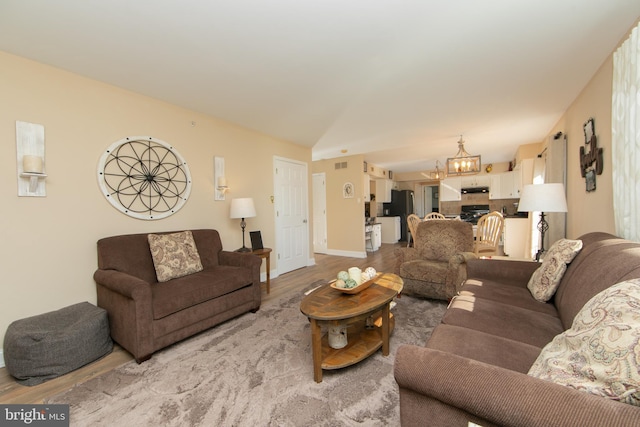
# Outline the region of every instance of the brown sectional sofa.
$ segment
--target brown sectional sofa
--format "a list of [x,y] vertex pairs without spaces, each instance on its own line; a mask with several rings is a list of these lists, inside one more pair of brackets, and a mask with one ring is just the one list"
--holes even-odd
[[534,300],[527,288],[528,279],[539,264],[531,262],[499,260],[469,260],[467,267],[468,277],[424,347],[404,345],[398,349],[395,361],[395,377],[400,389],[401,422],[405,426],[468,426],[469,421],[485,426],[640,426],[640,407],[621,403],[526,375],[544,346],[556,336],[571,327],[574,317],[586,302],[601,291],[619,282],[640,277],[640,244],[603,233],[590,233],[580,237],[584,248],[569,265],[552,300],[545,304]]
[[97,286],[97,304],[108,312],[111,335],[114,340],[133,355],[139,363],[150,358],[154,352],[167,346],[246,312],[259,310],[261,302],[260,273],[261,259],[255,255],[224,251],[217,230],[191,230],[204,269],[199,272],[164,282],[158,283],[148,240],[148,234],[136,234],[108,237],[98,241],[98,269],[93,276]]

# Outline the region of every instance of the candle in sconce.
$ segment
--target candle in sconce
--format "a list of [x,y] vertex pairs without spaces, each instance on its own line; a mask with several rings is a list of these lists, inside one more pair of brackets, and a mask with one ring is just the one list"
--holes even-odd
[[43,161],[42,157],[34,155],[23,155],[23,171],[27,173],[43,173]]
[[223,176],[222,176],[218,178],[218,186],[221,187],[227,187],[227,182],[225,177]]

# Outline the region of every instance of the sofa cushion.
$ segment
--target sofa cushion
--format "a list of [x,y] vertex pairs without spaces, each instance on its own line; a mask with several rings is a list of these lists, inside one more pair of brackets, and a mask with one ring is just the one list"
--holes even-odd
[[564,331],[559,318],[555,316],[502,303],[468,296],[456,296],[452,301],[443,318],[442,323],[473,329],[542,348],[556,336]]
[[187,230],[182,232],[167,234],[149,234],[148,239],[156,273],[157,278],[159,282],[164,282],[198,272],[203,269],[199,254],[191,231]]
[[440,324],[433,331],[427,343],[426,347],[468,358],[492,365],[526,374],[542,350],[538,347],[471,329],[452,325]]
[[556,337],[543,350],[530,370],[529,375],[554,382],[603,397],[634,405],[640,406],[640,279],[633,279],[613,286],[599,293],[590,300],[576,316],[571,328]]
[[528,288],[535,299],[541,302],[546,302],[550,300],[555,293],[566,270],[566,265],[571,262],[582,248],[582,240],[560,239],[554,243],[547,253],[541,265],[532,275],[528,284]]
[[467,279],[459,291],[459,295],[464,296],[470,296],[502,303],[548,314],[553,316],[557,316],[557,311],[555,306],[550,303],[541,303],[532,298],[530,291],[524,285],[518,286],[502,283],[498,281],[489,279]]
[[252,271],[246,268],[230,266],[217,266],[217,267],[164,282],[157,283],[152,286],[153,310],[153,319],[158,319],[209,300],[232,292],[253,283]]
[[618,283],[640,277],[640,244],[616,237],[609,234],[596,232],[587,234],[580,237],[583,242],[583,248],[568,267],[553,300],[566,330],[570,328],[577,314],[591,298],[600,292]]
[[463,221],[435,220],[425,221],[418,224],[414,241],[414,246],[419,252],[424,259],[443,261],[448,262],[449,258],[454,255],[463,252],[473,252],[473,228],[471,224]]

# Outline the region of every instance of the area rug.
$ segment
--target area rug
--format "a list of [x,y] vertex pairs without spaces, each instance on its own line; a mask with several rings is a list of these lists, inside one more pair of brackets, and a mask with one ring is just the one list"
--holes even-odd
[[141,364],[132,361],[116,369],[50,398],[45,402],[70,404],[70,421],[72,426],[106,426],[121,425],[156,426],[400,426],[398,388],[393,376],[394,355],[399,346],[406,343],[423,345],[446,309],[446,303],[401,296],[392,310],[396,321],[391,338],[389,356],[383,357],[380,351],[355,365],[337,370],[323,371],[323,381],[315,384],[313,377],[309,320],[299,311],[304,293],[282,297],[266,304],[256,313],[248,313],[158,352],[148,361]]

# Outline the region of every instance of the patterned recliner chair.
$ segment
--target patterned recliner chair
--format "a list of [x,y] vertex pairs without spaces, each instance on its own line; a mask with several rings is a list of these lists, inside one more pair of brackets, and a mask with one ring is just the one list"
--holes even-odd
[[457,220],[433,220],[422,222],[418,225],[413,248],[395,248],[396,262],[394,273],[400,276],[404,282],[403,294],[435,299],[450,300],[456,293],[458,288],[466,278],[466,260],[476,257],[473,252],[473,226],[469,223]]

